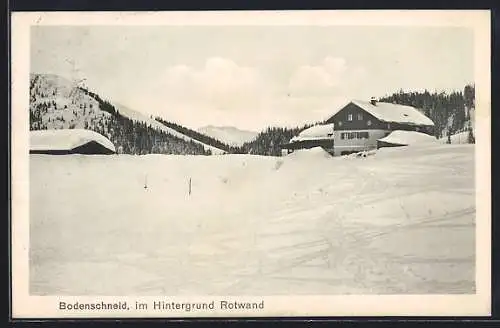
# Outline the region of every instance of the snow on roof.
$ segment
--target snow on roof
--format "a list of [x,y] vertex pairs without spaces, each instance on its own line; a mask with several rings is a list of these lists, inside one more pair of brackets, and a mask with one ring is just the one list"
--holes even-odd
[[322,138],[331,138],[334,131],[334,124],[332,123],[333,124],[316,125],[306,129],[302,131],[297,135],[299,136],[294,136],[290,141],[290,142],[303,140],[308,140]]
[[437,139],[434,137],[424,133],[412,131],[408,131],[396,130],[391,133],[387,136],[377,140],[384,142],[392,144],[403,145],[411,145],[415,144],[437,142]]
[[42,130],[30,131],[30,150],[70,150],[83,145],[92,141],[95,141],[104,147],[116,152],[115,146],[113,144],[109,139],[98,133],[90,130],[82,129],[56,129],[52,130]]
[[414,107],[383,102],[378,102],[374,105],[370,102],[366,101],[354,100],[351,102],[380,120],[386,122],[391,122],[415,125],[435,126],[434,125],[433,121],[415,108]]

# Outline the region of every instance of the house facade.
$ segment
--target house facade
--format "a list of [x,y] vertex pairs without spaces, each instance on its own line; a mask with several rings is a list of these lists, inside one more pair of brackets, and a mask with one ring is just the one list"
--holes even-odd
[[370,101],[361,101],[355,100],[348,103],[326,121],[329,124],[333,124],[335,128],[333,133],[334,141],[334,155],[343,155],[356,152],[369,150],[377,148],[377,140],[383,138],[395,130],[414,131],[430,134],[434,134],[434,123],[422,113],[413,107],[389,103],[379,102],[372,98]]
[[320,146],[335,156],[376,149],[378,144],[378,140],[384,138],[394,131],[414,131],[430,135],[434,134],[434,122],[414,107],[376,101],[373,97],[370,101],[353,100],[339,110],[332,116],[326,120],[325,124],[312,127],[303,131],[297,136],[291,139],[289,143],[281,146],[284,152],[288,153],[296,149],[309,148]]

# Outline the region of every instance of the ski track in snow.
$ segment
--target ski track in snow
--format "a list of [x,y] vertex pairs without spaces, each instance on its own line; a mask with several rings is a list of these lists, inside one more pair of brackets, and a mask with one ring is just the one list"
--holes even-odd
[[[428,147],[383,151],[367,158],[329,158],[310,156],[276,158],[246,155],[204,156],[56,156],[31,155],[30,289],[33,294],[100,295],[231,295],[445,293],[475,293],[475,226],[474,147],[469,145],[439,145]],[[190,176],[193,181],[193,194],[188,197],[186,181]],[[147,174],[148,189],[142,188]]]

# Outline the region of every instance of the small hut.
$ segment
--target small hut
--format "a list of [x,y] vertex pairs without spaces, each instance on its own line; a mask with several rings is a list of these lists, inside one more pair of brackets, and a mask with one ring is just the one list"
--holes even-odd
[[316,125],[306,129],[300,132],[299,135],[293,137],[288,143],[280,145],[281,149],[289,153],[295,150],[300,149],[309,149],[319,147],[323,148],[326,152],[333,152],[334,144],[334,140],[333,136],[334,130],[334,124],[323,124],[321,125]]
[[30,131],[30,154],[50,154],[54,155],[77,154],[112,154],[116,153],[115,147],[109,139],[98,133],[90,130],[82,129],[60,129],[56,130],[42,130]]

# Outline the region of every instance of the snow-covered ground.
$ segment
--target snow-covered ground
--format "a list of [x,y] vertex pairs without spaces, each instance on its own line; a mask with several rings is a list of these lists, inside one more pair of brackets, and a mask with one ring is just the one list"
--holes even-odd
[[[451,144],[468,144],[469,142],[469,132],[467,131],[463,131],[465,132],[460,132],[452,135],[450,136],[450,140]],[[448,137],[444,137],[440,139],[439,138],[439,142],[444,144],[448,143]]]
[[[30,155],[30,293],[38,295],[232,295],[324,294],[475,293],[475,226],[474,145],[450,145],[434,144],[382,149],[367,157],[328,157],[316,150],[297,152],[285,157],[266,157],[247,155],[206,156],[130,155],[70,155],[66,156]],[[192,193],[188,196],[188,180],[192,179]]]

